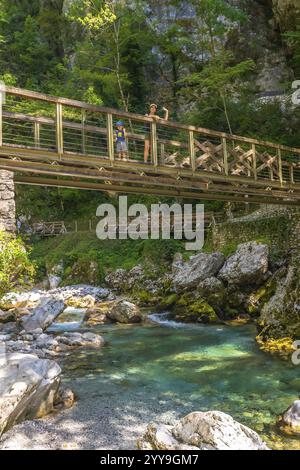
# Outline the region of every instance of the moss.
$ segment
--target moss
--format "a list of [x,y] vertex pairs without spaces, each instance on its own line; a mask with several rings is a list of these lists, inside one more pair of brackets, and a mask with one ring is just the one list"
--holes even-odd
[[258,315],[263,307],[270,299],[274,294],[276,290],[277,281],[275,277],[272,277],[261,287],[255,292],[250,295],[248,302],[247,309],[247,313],[252,316]]
[[155,294],[151,293],[151,292],[144,289],[135,289],[132,294],[132,300],[136,302],[141,306],[148,306],[155,305],[160,302],[160,298]]
[[261,350],[282,358],[286,360],[290,360],[292,353],[296,350],[293,344],[294,340],[289,337],[279,338],[281,339],[274,338],[270,338],[264,341],[261,336],[259,335],[255,338]]
[[215,311],[212,306],[207,303],[203,298],[190,293],[184,293],[176,302],[174,308],[174,312],[176,320],[183,321],[191,322],[214,323],[219,321],[218,317]]

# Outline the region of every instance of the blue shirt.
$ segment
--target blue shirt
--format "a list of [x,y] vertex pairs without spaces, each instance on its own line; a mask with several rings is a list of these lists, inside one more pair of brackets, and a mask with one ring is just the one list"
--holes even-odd
[[124,129],[122,130],[116,130],[116,141],[119,142],[125,142],[125,131]]

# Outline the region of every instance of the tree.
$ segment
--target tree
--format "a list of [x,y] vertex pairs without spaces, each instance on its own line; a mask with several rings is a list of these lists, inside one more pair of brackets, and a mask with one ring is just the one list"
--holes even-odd
[[18,238],[16,238],[12,235],[5,232],[0,232],[0,297],[6,292],[16,287],[18,287],[28,283],[32,280],[35,273],[35,268],[30,259],[22,241]]
[[225,0],[205,0],[198,2],[195,0],[194,4],[197,20],[197,36],[199,39],[199,49],[201,52],[201,59],[195,66],[195,70],[181,81],[186,84],[185,96],[193,101],[201,99],[209,101],[211,106],[217,109],[219,99],[221,99],[223,111],[225,115],[228,127],[230,133],[233,133],[227,106],[227,97],[235,92],[240,85],[239,79],[245,74],[254,69],[254,63],[251,59],[236,63],[233,53],[226,48],[226,41],[231,30],[238,28],[240,22],[244,20],[244,15],[238,8],[230,6]]

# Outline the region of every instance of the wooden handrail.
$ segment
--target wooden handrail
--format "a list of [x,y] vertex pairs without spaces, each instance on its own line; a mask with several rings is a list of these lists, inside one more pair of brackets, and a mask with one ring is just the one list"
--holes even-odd
[[[106,114],[112,114],[113,116],[127,118],[143,122],[154,122],[151,118],[142,115],[104,107],[66,98],[53,96],[37,92],[14,87],[6,86],[5,93],[30,99],[38,100],[50,103],[73,107],[87,110],[88,111]],[[159,125],[180,130],[193,131],[210,137],[225,138],[231,141],[237,141],[290,152],[300,154],[300,148],[291,147],[267,141],[230,134],[224,132],[216,131],[205,128],[168,121],[161,119],[160,118]]]

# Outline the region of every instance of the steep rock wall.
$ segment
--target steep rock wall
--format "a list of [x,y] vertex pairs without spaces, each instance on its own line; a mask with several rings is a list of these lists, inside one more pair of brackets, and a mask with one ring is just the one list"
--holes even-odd
[[14,232],[16,229],[16,223],[15,200],[15,193],[14,188],[13,173],[5,170],[0,170],[0,230],[2,230],[10,232]]

